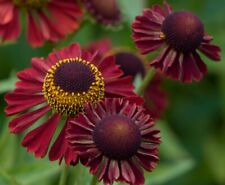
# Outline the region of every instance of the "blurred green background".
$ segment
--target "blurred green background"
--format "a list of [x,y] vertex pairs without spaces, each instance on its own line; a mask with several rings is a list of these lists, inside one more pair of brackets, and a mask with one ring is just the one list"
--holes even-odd
[[[160,147],[160,162],[157,168],[151,173],[145,173],[146,185],[225,185],[225,64],[223,60],[225,57],[225,0],[191,0],[187,1],[179,0],[167,0],[175,10],[189,10],[198,15],[205,25],[205,29],[209,34],[214,36],[214,43],[219,45],[222,49],[222,61],[218,63],[213,62],[203,57],[209,68],[209,73],[198,83],[194,83],[187,85],[182,84],[178,82],[166,79],[164,84],[164,88],[168,95],[169,101],[169,105],[161,120],[157,122],[157,127],[161,129],[162,143]],[[135,50],[134,44],[131,39],[131,30],[130,25],[135,16],[139,14],[144,7],[148,7],[154,3],[160,3],[163,1],[151,0],[119,0],[124,16],[124,21],[123,25],[115,29],[106,28],[94,22],[89,16],[85,16],[84,20],[78,32],[70,36],[61,42],[54,45],[48,43],[43,47],[35,49],[31,48],[26,42],[24,32],[17,42],[4,44],[0,46],[0,121],[0,185],[51,185],[62,184],[65,179],[61,178],[64,165],[59,166],[57,162],[50,162],[46,159],[35,159],[33,154],[28,154],[24,148],[20,145],[22,139],[22,135],[17,136],[10,134],[7,125],[10,119],[5,117],[4,112],[5,103],[3,99],[5,93],[13,88],[16,72],[30,66],[30,59],[35,56],[44,57],[54,48],[60,48],[65,46],[74,41],[77,41],[84,45],[94,40],[106,37],[111,38],[114,46],[122,46],[129,47]],[[81,166],[70,167],[65,185],[83,185],[90,184],[91,178],[87,169]]]

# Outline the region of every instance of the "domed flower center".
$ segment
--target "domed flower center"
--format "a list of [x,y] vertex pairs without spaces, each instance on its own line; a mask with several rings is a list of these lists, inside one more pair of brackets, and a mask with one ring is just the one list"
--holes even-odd
[[89,67],[88,68],[85,64],[77,62],[73,62],[71,63],[65,63],[58,68],[56,70],[54,76],[56,86],[57,85],[61,87],[64,91],[71,92],[83,92],[88,90],[91,85],[95,80],[94,75]]
[[131,75],[134,79],[137,74],[141,75],[143,78],[145,74],[145,69],[143,63],[140,58],[133,54],[128,52],[120,52],[115,55],[116,57],[116,64],[120,65],[120,67],[123,71],[124,72],[124,76],[126,76]]
[[116,16],[117,16],[119,11],[118,6],[116,0],[107,0],[107,4],[105,0],[92,0],[92,3],[96,10],[101,14],[109,18]]
[[180,11],[171,14],[167,16],[163,23],[162,28],[162,32],[164,33],[166,41],[175,49],[182,52],[191,52],[200,46],[201,43],[204,35],[204,27],[202,23],[199,19],[199,18],[192,14],[192,13],[185,11]]
[[24,6],[30,8],[41,8],[50,0],[13,0],[14,4],[18,6]]
[[124,116],[118,115],[113,115],[107,117],[102,120],[95,126],[93,135],[93,139],[98,149],[106,156],[110,158],[118,160],[122,160],[127,159],[133,156],[137,151],[140,145],[141,141],[141,136],[140,131],[136,124],[129,118]]
[[87,61],[83,60],[80,58],[76,58],[74,59],[67,59],[61,60],[51,67],[46,75],[43,86],[43,92],[46,99],[48,103],[57,113],[62,114],[70,115],[72,116],[83,110],[84,105],[88,103],[96,103],[104,97],[104,81],[101,74],[98,70],[96,66]]

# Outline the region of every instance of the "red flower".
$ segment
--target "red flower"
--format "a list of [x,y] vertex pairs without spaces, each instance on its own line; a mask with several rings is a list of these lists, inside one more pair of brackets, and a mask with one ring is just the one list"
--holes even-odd
[[180,80],[186,83],[190,83],[193,80],[199,81],[203,75],[207,73],[207,68],[196,50],[198,50],[206,55],[206,56],[215,61],[220,60],[220,49],[218,46],[210,44],[212,37],[207,35],[204,31],[204,26],[198,17],[187,11],[172,12],[171,8],[165,1],[163,6],[156,5],[149,9],[144,9],[142,16],[137,16],[132,26],[133,30],[133,38],[137,46],[140,50],[142,54],[146,54],[163,47],[160,55],[153,60],[150,64],[164,73],[168,76],[176,80]]
[[120,65],[120,67],[124,73],[124,76],[129,76],[129,75],[133,77],[133,80],[136,76],[137,75],[141,75],[142,79],[144,77],[146,72],[145,70],[144,61],[139,57],[131,52],[125,51],[115,52],[116,60],[116,64]]
[[80,49],[79,45],[75,43],[57,52],[50,53],[47,59],[37,58],[32,58],[32,67],[26,69],[16,74],[20,80],[16,83],[16,88],[14,92],[6,94],[5,99],[8,104],[5,111],[8,116],[22,113],[12,120],[9,125],[11,132],[16,133],[22,132],[48,113],[49,117],[47,121],[28,133],[23,140],[22,144],[30,152],[34,152],[37,157],[44,157],[46,154],[56,129],[59,125],[61,119],[66,119],[64,126],[55,142],[50,149],[49,156],[50,160],[65,159],[67,164],[75,164],[77,161],[77,155],[70,150],[65,139],[65,131],[71,118],[83,110],[84,105],[88,103],[95,104],[106,97],[127,97],[138,103],[142,103],[142,99],[138,97],[134,93],[130,77],[122,78],[118,78],[123,74],[115,64],[114,58],[110,56],[99,61],[96,61],[95,56]]
[[16,40],[20,33],[19,13],[20,9],[25,8],[26,12],[27,22],[27,39],[30,44],[34,47],[40,46],[44,44],[45,40],[53,42],[56,42],[60,39],[64,38],[68,34],[78,29],[79,27],[79,23],[78,19],[82,17],[82,12],[76,1],[70,0],[60,1],[62,0],[53,0],[49,1],[39,0],[5,0],[0,2],[0,35],[3,41],[8,40]]
[[166,108],[168,103],[167,95],[166,94],[161,88],[162,80],[163,80],[161,75],[157,73],[154,76],[146,88],[144,92],[144,98],[145,102],[144,107],[145,107],[148,114],[152,115],[153,118],[158,119],[162,116],[161,115]]
[[114,25],[118,24],[121,20],[121,12],[119,8],[119,6],[116,0],[107,0],[107,4],[105,0],[82,0],[84,4],[87,9],[97,21],[103,24],[108,25]]
[[105,185],[111,184],[115,181],[119,181],[128,183],[132,185],[143,185],[144,183],[143,168],[150,172],[155,167],[158,161],[158,146],[160,142],[160,139],[158,135],[159,131],[154,129],[154,123],[150,117],[150,115],[145,115],[142,107],[125,100],[113,98],[115,99],[106,99],[102,102],[97,104],[97,107],[89,106],[85,109],[86,114],[81,113],[74,119],[70,123],[68,128],[66,137],[69,144],[75,153],[79,153],[82,164],[90,167],[90,173],[96,175],[99,181],[103,180]]

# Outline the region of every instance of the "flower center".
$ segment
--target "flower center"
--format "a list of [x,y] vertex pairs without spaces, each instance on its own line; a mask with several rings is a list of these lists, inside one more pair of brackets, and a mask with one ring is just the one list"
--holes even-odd
[[95,127],[94,130],[93,135],[93,139],[97,147],[105,156],[118,160],[122,160],[127,159],[133,156],[137,151],[140,146],[141,140],[141,136],[140,131],[136,124],[130,118],[120,115],[111,115],[113,116],[108,116],[100,121]]
[[103,15],[109,18],[116,16],[117,16],[119,11],[116,0],[107,0],[107,4],[105,0],[92,0],[92,3],[98,12],[99,12]]
[[70,62],[72,63],[65,63],[58,68],[56,70],[54,76],[56,86],[57,85],[65,91],[72,92],[83,92],[88,90],[91,85],[95,80],[94,74],[92,73],[91,69],[84,64],[82,63],[74,62]]
[[115,55],[116,57],[116,64],[120,65],[120,67],[124,73],[124,77],[125,76],[131,75],[134,79],[137,74],[141,75],[143,78],[145,74],[145,68],[143,63],[140,58],[133,54],[128,52],[120,52]]
[[96,103],[104,97],[104,82],[103,78],[101,74],[98,70],[96,66],[87,61],[83,60],[80,58],[74,58],[68,59],[61,60],[51,67],[46,75],[43,86],[43,92],[46,99],[48,103],[57,113],[62,114],[74,116],[79,112],[82,111],[85,104],[90,103]]
[[202,23],[199,19],[199,18],[192,14],[192,13],[185,11],[180,11],[171,14],[167,16],[163,23],[162,28],[162,32],[164,33],[166,41],[175,49],[182,52],[191,52],[197,48],[198,48],[202,41],[204,34],[204,27]]
[[36,9],[44,7],[45,5],[49,0],[13,0],[13,3],[18,6],[21,6],[31,8],[38,8]]

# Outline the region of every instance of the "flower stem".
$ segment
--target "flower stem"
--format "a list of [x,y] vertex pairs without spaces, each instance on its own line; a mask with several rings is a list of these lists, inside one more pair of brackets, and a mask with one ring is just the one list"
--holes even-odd
[[94,176],[93,175],[92,180],[90,185],[96,185],[97,183],[97,178],[98,177]]
[[66,185],[67,178],[69,169],[69,168],[70,167],[65,164],[62,168],[61,174],[60,177],[59,185]]
[[153,77],[155,73],[156,72],[152,69],[149,69],[148,72],[145,77],[142,83],[138,89],[137,92],[137,94],[142,95],[144,94],[144,91],[149,83]]

